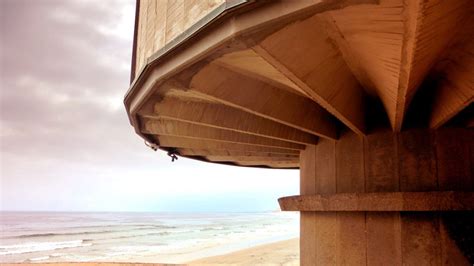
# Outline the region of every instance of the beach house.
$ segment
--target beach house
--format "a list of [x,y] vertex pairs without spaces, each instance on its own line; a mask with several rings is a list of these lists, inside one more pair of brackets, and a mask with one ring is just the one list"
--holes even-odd
[[136,132],[151,148],[164,150],[171,156],[182,156],[208,162],[248,167],[283,168],[300,168],[300,195],[283,197],[278,200],[283,211],[300,211],[300,265],[471,265],[474,255],[472,240],[473,233],[474,183],[474,3],[470,0],[311,0],[252,1],[247,0],[137,0],[130,88],[124,100],[130,121]]

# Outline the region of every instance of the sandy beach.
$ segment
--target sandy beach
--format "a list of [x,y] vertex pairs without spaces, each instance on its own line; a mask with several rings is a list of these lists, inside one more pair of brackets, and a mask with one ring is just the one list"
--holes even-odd
[[194,265],[230,265],[228,264],[235,265],[299,265],[299,238],[292,239],[268,244],[261,245],[246,249],[222,255],[218,256],[210,257],[190,262],[187,264]]

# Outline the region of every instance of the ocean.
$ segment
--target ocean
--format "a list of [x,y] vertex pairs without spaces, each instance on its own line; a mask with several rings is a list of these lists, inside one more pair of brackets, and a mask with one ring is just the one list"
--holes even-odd
[[277,212],[243,213],[75,213],[31,212],[1,212],[0,216],[1,222],[0,251],[0,262],[79,262],[92,261],[182,263],[201,258],[218,255],[262,244],[299,237],[299,213]]

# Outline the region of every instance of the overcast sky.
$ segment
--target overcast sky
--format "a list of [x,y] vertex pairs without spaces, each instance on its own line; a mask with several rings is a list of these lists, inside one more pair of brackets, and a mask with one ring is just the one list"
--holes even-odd
[[278,209],[277,197],[298,194],[298,170],[268,170],[217,165],[181,158],[173,164],[164,151],[154,152],[145,146],[141,138],[135,134],[128,121],[123,104],[123,96],[128,88],[132,45],[135,1],[121,0],[98,1],[32,0],[0,0],[0,85],[1,93],[0,106],[1,130],[0,135],[1,210],[107,211],[253,211]]

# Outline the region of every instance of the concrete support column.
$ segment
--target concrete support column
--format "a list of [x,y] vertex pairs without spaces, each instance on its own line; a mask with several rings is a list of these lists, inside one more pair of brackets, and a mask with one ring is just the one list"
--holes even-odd
[[[444,129],[436,131],[420,130],[411,130],[399,133],[394,133],[387,129],[374,132],[364,137],[346,131],[337,141],[321,139],[317,145],[307,147],[300,155],[301,175],[301,195],[336,195],[342,193],[364,193],[381,192],[388,197],[394,192],[460,191],[473,192],[473,183],[474,137],[473,130],[465,129]],[[470,265],[468,260],[448,232],[443,216],[455,213],[429,210],[425,211],[404,211],[412,206],[402,206],[402,211],[368,211],[363,209],[352,211],[301,211],[300,244],[301,265]],[[461,204],[461,209],[472,209],[472,193],[465,193],[468,206]],[[329,206],[332,200],[320,201]],[[403,193],[393,193],[394,198]],[[415,198],[414,206],[419,202]],[[433,203],[421,202],[428,205]],[[345,204],[338,202],[339,206]]]

